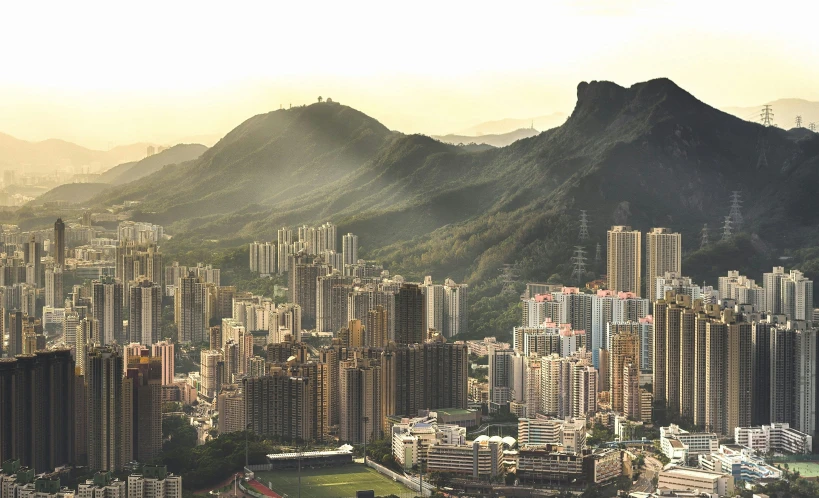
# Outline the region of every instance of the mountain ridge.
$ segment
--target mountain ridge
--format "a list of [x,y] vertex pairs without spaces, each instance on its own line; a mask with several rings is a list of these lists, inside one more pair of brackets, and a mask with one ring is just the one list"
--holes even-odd
[[[687,251],[695,251],[693,242],[705,222],[716,228],[728,210],[727,199],[731,190],[742,190],[746,200],[746,232],[760,236],[769,245],[804,247],[807,240],[815,240],[819,206],[808,190],[819,183],[819,139],[749,123],[703,103],[670,80],[661,78],[625,87],[606,81],[581,82],[577,88],[578,102],[564,125],[497,149],[474,151],[442,143],[428,137],[389,131],[376,120],[339,104],[324,103],[258,115],[244,122],[196,160],[175,168],[168,168],[121,187],[116,187],[92,200],[101,207],[129,199],[144,200],[137,217],[168,225],[175,235],[171,249],[215,239],[217,245],[230,246],[256,239],[274,239],[277,227],[333,220],[341,230],[358,233],[368,254],[409,275],[444,274],[473,282],[495,277],[499,264],[518,262],[527,278],[544,279],[556,271],[568,276],[567,265],[575,238],[571,231],[579,208],[587,210],[593,221],[593,243],[605,241],[605,231],[611,224],[629,224],[644,230],[654,226],[668,226],[683,233]],[[763,136],[769,165],[758,167],[759,145]]]

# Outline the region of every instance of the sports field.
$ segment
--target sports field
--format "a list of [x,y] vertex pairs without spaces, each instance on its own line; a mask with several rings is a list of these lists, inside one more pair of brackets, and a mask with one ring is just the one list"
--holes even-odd
[[[819,477],[819,462],[811,461],[805,461],[803,462],[788,462],[788,470],[792,472],[798,471],[802,477]],[[784,463],[776,463],[775,465],[783,469],[784,469]]]
[[[367,468],[360,464],[351,464],[346,466],[317,469],[303,469],[301,473],[301,496],[315,498],[344,498],[356,496],[356,491],[363,490],[374,490],[376,496],[394,494],[400,497],[405,496],[413,496],[412,492],[400,483],[380,474],[373,469]],[[272,483],[271,489],[279,495],[294,498],[298,497],[298,471],[294,470],[268,472],[255,472],[256,480],[267,486]]]

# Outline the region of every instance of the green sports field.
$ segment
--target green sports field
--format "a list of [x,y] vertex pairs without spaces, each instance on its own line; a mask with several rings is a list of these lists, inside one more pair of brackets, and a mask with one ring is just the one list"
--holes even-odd
[[[805,461],[803,462],[788,462],[788,470],[792,472],[798,471],[802,477],[819,477],[819,462],[811,461]],[[784,463],[776,463],[775,465],[783,469],[784,469]]]
[[[340,498],[355,497],[358,490],[374,490],[377,497],[392,494],[402,497],[414,496],[412,492],[400,483],[380,474],[373,469],[367,468],[360,464],[351,464],[346,466],[317,469],[303,469],[301,473],[301,496],[315,498]],[[298,472],[294,470],[256,473],[256,480],[266,486],[270,481],[272,490],[282,496],[287,496],[294,498],[298,496]]]

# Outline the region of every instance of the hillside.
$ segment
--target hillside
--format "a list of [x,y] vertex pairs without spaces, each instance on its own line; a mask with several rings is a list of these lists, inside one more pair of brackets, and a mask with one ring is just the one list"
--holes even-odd
[[168,165],[186,162],[196,159],[208,149],[204,145],[196,144],[179,144],[136,162],[124,163],[111,168],[100,176],[100,182],[115,185],[121,185],[150,175]]
[[520,139],[537,135],[539,133],[536,129],[530,128],[521,128],[508,133],[498,134],[492,134],[477,136],[471,136],[451,134],[440,136],[431,136],[435,139],[445,143],[457,145],[458,144],[483,144],[498,147],[504,147]]
[[37,142],[31,142],[15,138],[9,135],[0,133],[0,169],[14,169],[21,172],[34,173],[52,172],[57,169],[65,167],[80,167],[84,166],[97,167],[105,169],[124,162],[136,160],[144,156],[148,144],[142,143],[116,147],[108,151],[102,151],[89,149],[70,142],[54,139]]
[[35,206],[53,203],[84,204],[111,186],[105,183],[73,183],[58,186],[46,192],[29,203],[30,206]]
[[[731,190],[741,190],[745,203],[743,232],[749,234],[751,251],[741,252],[735,268],[756,273],[785,248],[807,247],[819,240],[819,200],[813,193],[819,183],[819,139],[747,122],[710,107],[664,78],[624,87],[608,82],[580,83],[575,110],[562,126],[498,149],[470,151],[421,136],[390,132],[376,121],[346,106],[323,103],[256,116],[243,123],[198,159],[104,192],[92,201],[103,207],[129,199],[143,200],[141,217],[168,225],[175,235],[168,250],[237,245],[253,239],[273,239],[278,226],[333,220],[340,230],[357,232],[367,253],[410,277],[431,274],[478,282],[494,279],[502,263],[518,263],[522,279],[546,279],[555,272],[567,278],[569,256],[576,239],[575,221],[581,208],[590,212],[592,237],[586,249],[592,256],[596,242],[605,245],[605,231],[610,225],[626,223],[643,230],[656,226],[669,226],[683,233],[684,251],[694,255],[703,223],[708,223],[716,240]],[[700,280],[727,269],[708,264],[707,254],[690,275]],[[765,134],[768,166],[758,166],[758,144]]]

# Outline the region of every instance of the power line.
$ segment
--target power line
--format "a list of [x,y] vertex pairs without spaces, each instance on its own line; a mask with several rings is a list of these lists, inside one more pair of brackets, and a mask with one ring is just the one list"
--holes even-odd
[[573,266],[573,270],[571,276],[571,278],[581,284],[581,282],[586,273],[586,260],[584,246],[575,246],[574,254],[571,259]]
[[722,241],[727,241],[731,239],[732,235],[731,218],[729,215],[724,218],[724,222],[722,230]]
[[816,132],[817,129],[816,124],[815,122],[811,122],[809,125],[809,127],[810,131],[815,132]]
[[587,211],[581,209],[580,214],[580,221],[579,234],[578,238],[581,242],[586,240],[589,238],[588,225],[588,220]]
[[764,106],[760,114],[761,122],[764,126],[768,127],[773,125],[773,120],[774,114],[771,105],[764,105]]
[[801,115],[797,115],[795,119],[795,123],[797,128],[801,128],[802,126],[802,121],[803,123],[802,117]]
[[732,225],[735,230],[740,230],[743,220],[741,212],[741,207],[742,203],[740,191],[732,191],[731,198],[731,209],[729,215],[731,219]]
[[596,246],[595,259],[595,263],[597,264],[601,263],[602,259],[601,243],[597,243]]
[[706,222],[703,227],[701,231],[700,244],[700,249],[702,249],[706,248],[710,245],[709,240],[709,235],[708,226]]
[[518,275],[517,269],[517,265],[508,264],[504,264],[499,270],[501,273],[500,279],[503,284],[502,293],[512,292],[513,294],[515,291],[515,285],[517,281]]

